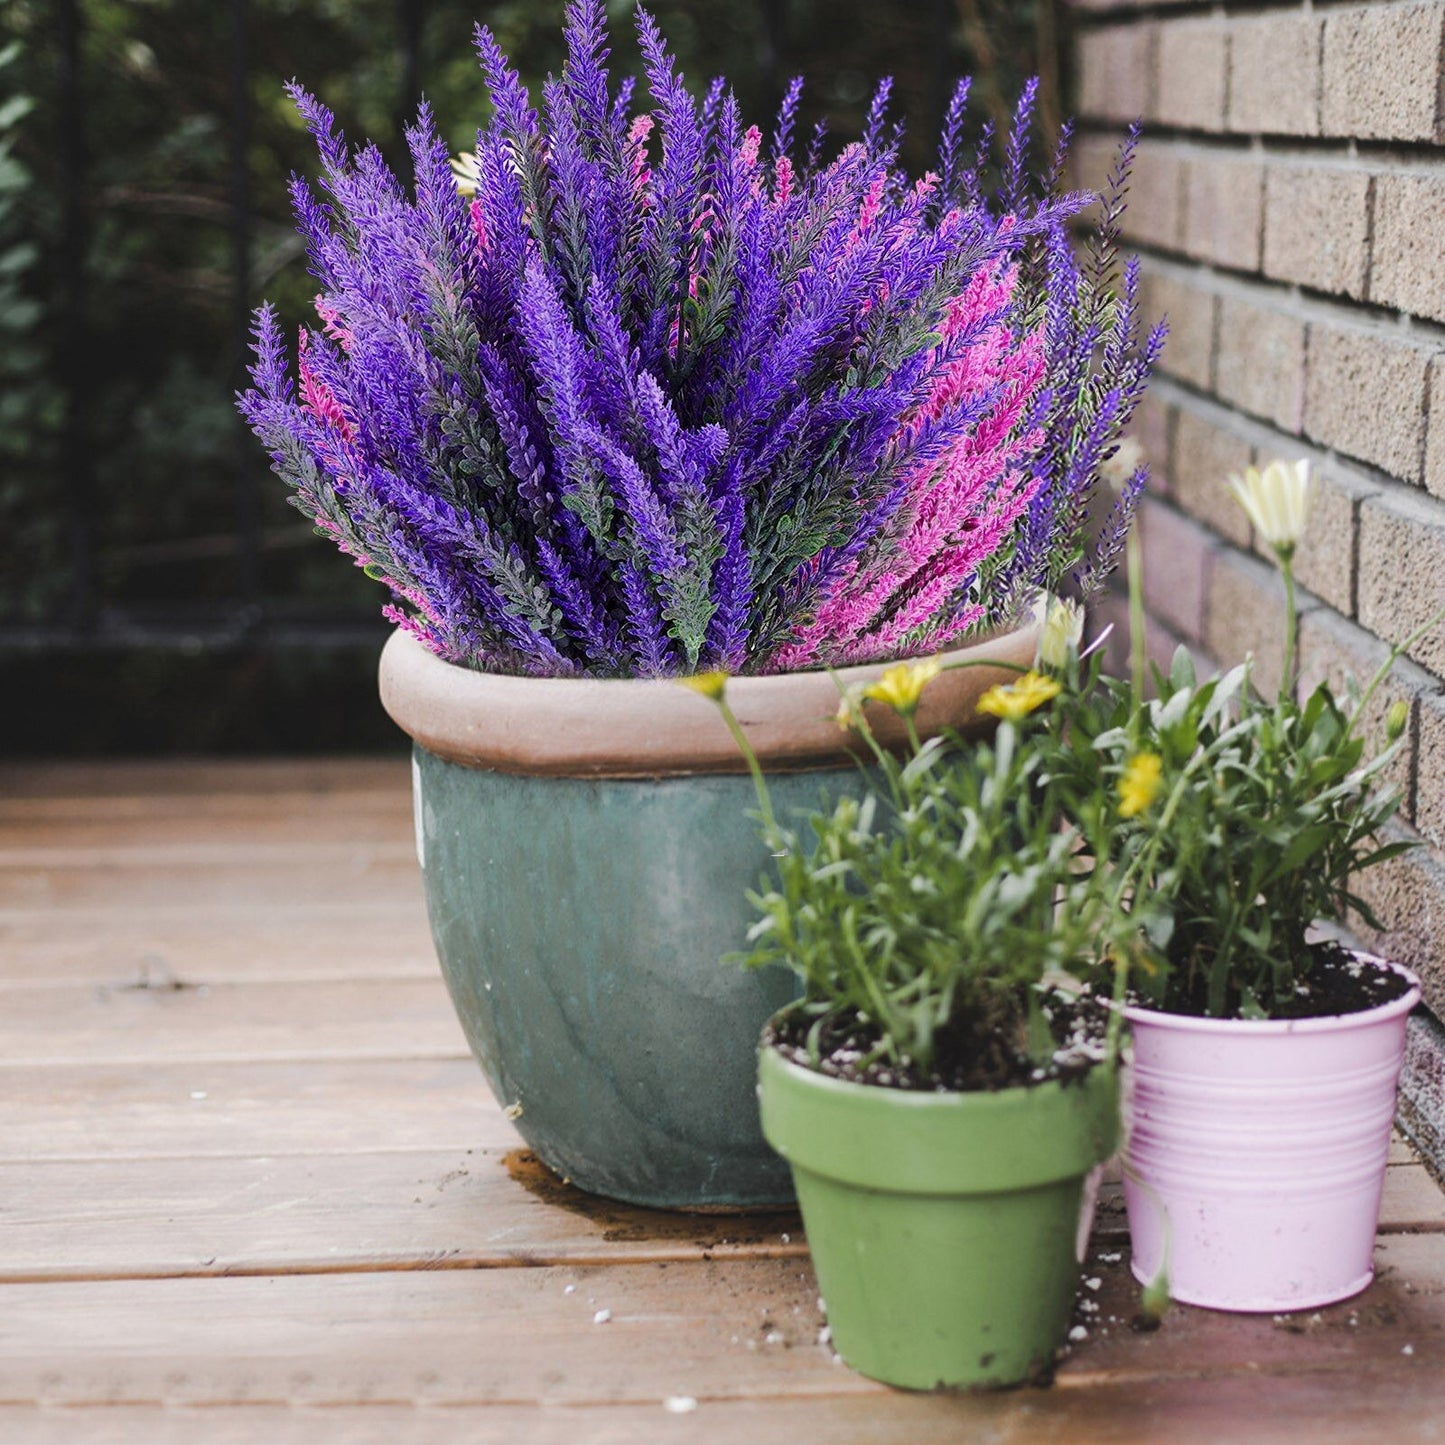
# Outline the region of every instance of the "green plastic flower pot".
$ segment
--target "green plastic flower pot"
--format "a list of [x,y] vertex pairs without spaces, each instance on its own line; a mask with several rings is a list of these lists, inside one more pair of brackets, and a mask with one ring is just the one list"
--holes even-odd
[[1118,1081],[1115,1066],[1099,1064],[1080,1080],[986,1093],[917,1093],[832,1079],[787,1061],[771,1046],[759,1053],[762,1126],[769,1141],[790,1164],[835,1348],[849,1365],[873,1379],[912,1389],[1000,1386],[1047,1378],[1066,1333],[1094,1206],[1087,1179],[1115,1150],[1118,1131]]
[[[642,680],[542,679],[487,675],[448,665],[399,632],[382,654],[382,696],[389,713],[413,737],[418,850],[434,942],[463,1029],[497,1097],[543,1163],[582,1189],[637,1204],[688,1209],[760,1207],[792,1201],[789,1171],[762,1139],[755,1095],[757,1038],[767,1018],[794,997],[794,980],[785,971],[749,972],[719,959],[743,948],[754,914],[746,896],[769,866],[754,814],[756,799],[739,751],[711,701],[671,682]],[[824,793],[862,787],[862,775],[836,723],[837,685],[826,673],[732,679],[727,693],[765,767],[780,815],[816,807]],[[969,722],[979,690],[1015,674],[991,665],[948,673],[931,684],[918,718],[923,729]],[[1032,659],[1036,630],[1032,626],[984,645],[972,655],[1025,665]],[[882,671],[849,669],[854,682]],[[882,732],[898,720],[880,715]]]

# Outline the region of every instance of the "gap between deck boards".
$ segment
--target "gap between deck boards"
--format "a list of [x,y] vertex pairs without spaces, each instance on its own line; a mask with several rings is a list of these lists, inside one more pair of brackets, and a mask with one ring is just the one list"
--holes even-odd
[[[19,1161],[8,1164],[0,1237],[0,1283],[514,1268],[745,1258],[801,1258],[807,1254],[801,1223],[792,1210],[752,1214],[693,1214],[637,1208],[586,1194],[559,1181],[517,1139],[511,1147],[258,1157]],[[1384,1237],[1445,1232],[1445,1199],[1420,1164],[1395,1164],[1388,1168],[1380,1229]],[[1102,1190],[1092,1242],[1099,1248],[1116,1248],[1128,1238],[1117,1181]]]
[[[640,1403],[678,1394],[711,1400],[881,1392],[880,1387],[838,1368],[826,1340],[813,1271],[803,1259],[731,1259],[524,1269],[5,1285],[0,1316],[0,1403],[353,1403],[358,1399],[460,1405]],[[1177,1307],[1152,1334],[1131,1327],[1139,1292],[1122,1259],[1089,1258],[1097,1311],[1056,1372],[1062,1390],[1145,1385],[1159,1379],[1328,1376],[1345,1371],[1362,1383],[1384,1374],[1432,1388],[1445,1406],[1445,1276],[1435,1240],[1399,1235],[1384,1243],[1381,1275],[1365,1296],[1308,1314],[1243,1316]]]

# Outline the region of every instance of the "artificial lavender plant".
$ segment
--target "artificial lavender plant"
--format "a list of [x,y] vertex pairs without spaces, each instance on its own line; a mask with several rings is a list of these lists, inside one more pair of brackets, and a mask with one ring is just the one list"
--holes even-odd
[[408,195],[372,145],[351,149],[322,105],[293,84],[292,95],[319,145],[324,199],[297,177],[291,193],[320,291],[318,328],[302,330],[294,369],[274,310],[258,311],[253,382],[240,404],[302,511],[395,594],[386,614],[445,659],[496,672],[606,676],[779,670],[914,654],[1015,616],[1038,586],[1097,582],[1143,478],[1132,479],[1098,557],[1083,555],[1085,508],[1096,476],[1141,392],[1159,337],[1139,341],[1132,274],[1115,294],[1110,251],[1118,208],[1107,203],[1099,265],[1078,262],[1066,228],[1088,199],[1026,178],[1032,88],[1024,93],[997,195],[986,196],[961,147],[965,87],[949,110],[937,169],[913,184],[899,171],[881,85],[861,139],[825,163],[821,133],[801,156],[792,144],[801,83],[789,87],[768,146],[719,82],[699,101],[684,86],[649,15],[636,19],[650,106],[633,114],[631,81],[611,86],[601,0],[572,0],[563,73],[546,81],[539,112],[487,29],[476,36],[493,115],[458,176],[425,105],[407,136],[416,183]]

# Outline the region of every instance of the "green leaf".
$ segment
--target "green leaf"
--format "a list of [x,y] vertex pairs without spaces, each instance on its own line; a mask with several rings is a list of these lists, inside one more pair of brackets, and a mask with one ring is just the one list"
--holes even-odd
[[1287,843],[1272,870],[1276,875],[1290,872],[1302,865],[1311,856],[1321,851],[1327,846],[1334,831],[1329,823],[1320,823],[1300,831]]
[[1268,1012],[1259,1001],[1253,989],[1246,987],[1241,989],[1241,999],[1240,1016],[1245,1019],[1256,1020],[1264,1020],[1269,1017]]
[[28,95],[17,94],[0,103],[0,131],[10,129],[31,112],[35,106],[35,100]]
[[1035,1061],[1047,1059],[1055,1052],[1056,1046],[1051,1030],[1039,1007],[1036,993],[1029,994],[1029,1005],[1027,1023],[1028,1052]]
[[1174,653],[1170,668],[1169,679],[1172,686],[1176,689],[1193,689],[1196,684],[1196,674],[1193,659],[1188,648],[1181,644]]
[[0,276],[14,276],[30,268],[40,257],[39,247],[29,242],[22,242],[0,252]]

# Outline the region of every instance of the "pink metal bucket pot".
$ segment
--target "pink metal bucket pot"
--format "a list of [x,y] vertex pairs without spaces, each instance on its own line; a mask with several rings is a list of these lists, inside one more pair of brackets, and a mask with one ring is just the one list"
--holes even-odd
[[1155,1279],[1168,1248],[1170,1294],[1180,1302],[1239,1312],[1285,1312],[1322,1306],[1357,1294],[1373,1277],[1374,1242],[1403,1053],[1406,1016],[1419,998],[1418,980],[1407,969],[1360,954],[1361,962],[1402,973],[1413,985],[1403,998],[1361,1013],[1287,1021],[1214,1020],[1126,1008],[1133,1035],[1132,1061],[1125,1075],[1125,1192],[1136,1279]]

